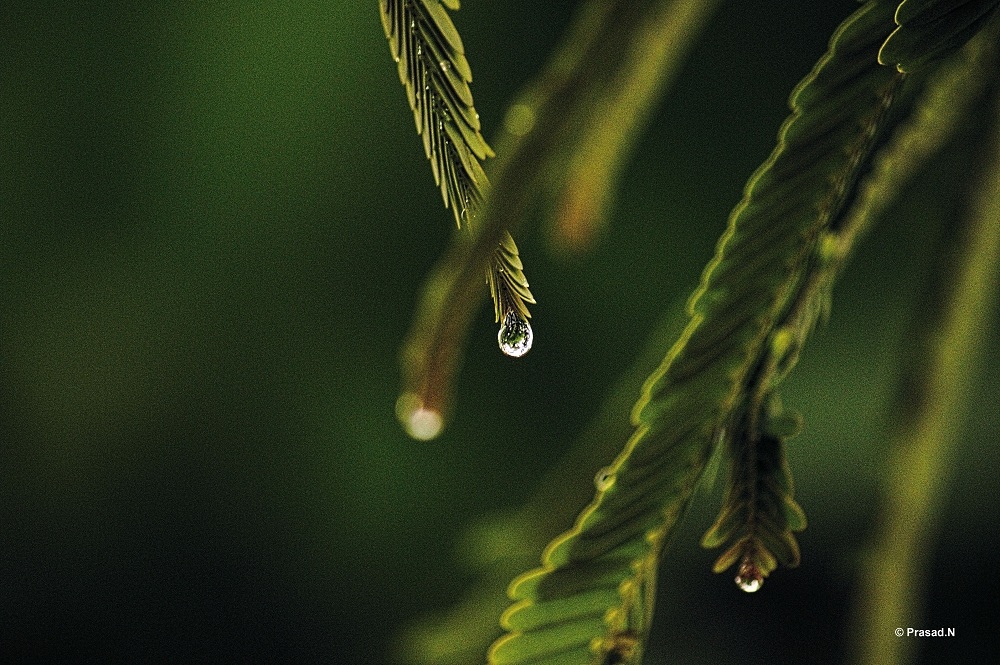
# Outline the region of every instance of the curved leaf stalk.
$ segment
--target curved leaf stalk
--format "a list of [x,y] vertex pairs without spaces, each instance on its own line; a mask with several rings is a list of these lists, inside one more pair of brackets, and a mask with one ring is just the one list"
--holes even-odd
[[[380,0],[380,11],[384,29],[413,113],[416,127],[446,208],[451,208],[458,226],[477,218],[490,185],[479,161],[495,155],[482,136],[479,115],[475,110],[470,87],[472,76],[461,39],[445,8],[458,9],[460,0]],[[505,319],[498,342],[507,355],[523,355],[532,345],[527,303],[534,303],[513,238],[505,232],[497,237],[490,260],[482,262],[497,310],[497,320]],[[397,403],[397,414],[410,435],[419,439],[432,439],[442,430],[448,399],[430,381],[416,381],[422,384],[404,391]],[[420,356],[411,345],[406,354],[410,362],[423,363],[424,367],[454,371],[454,359]],[[460,314],[453,321],[439,322],[442,328],[434,331],[448,339],[454,339],[456,328],[462,338],[469,321],[467,312],[464,319]],[[425,292],[423,304],[449,307],[452,303]],[[440,270],[436,282],[441,281]]]
[[948,233],[951,246],[939,254],[954,259],[942,268],[947,281],[934,302],[923,308],[915,343],[916,361],[900,382],[912,388],[898,407],[903,416],[889,437],[890,448],[883,499],[874,540],[865,558],[856,603],[853,632],[858,638],[854,661],[862,665],[897,665],[913,661],[915,641],[889,637],[896,627],[921,625],[923,585],[913,583],[926,578],[939,521],[942,497],[949,481],[948,462],[956,452],[966,399],[985,340],[990,315],[995,311],[1000,280],[1000,99],[993,73],[997,60],[984,73],[994,90],[993,131],[987,144],[989,160],[979,174],[978,187],[959,233]]
[[[587,30],[589,19],[583,16],[574,27],[566,45],[565,59],[574,63],[569,66],[559,63],[560,71],[580,72],[584,57],[589,68],[596,62],[605,62],[604,70],[595,76],[603,83],[581,92],[587,96],[567,116],[562,129],[566,135],[559,141],[565,149],[554,155],[548,170],[552,176],[542,184],[549,190],[545,197],[554,203],[550,212],[552,241],[557,248],[577,252],[585,250],[593,243],[606,220],[622,170],[664,89],[674,80],[693,42],[720,4],[718,0],[656,0],[652,2],[602,3],[608,5],[619,4],[605,29],[628,35],[605,34],[584,53],[577,46],[586,39],[573,40],[576,34]],[[533,100],[546,96],[544,90],[533,90],[522,96],[514,114],[537,114],[539,103]]]
[[[662,91],[686,49],[718,0],[592,0],[581,9],[565,40],[536,81],[510,106],[498,144],[499,156],[491,171],[492,185],[471,229],[472,241],[456,233],[453,244],[425,283],[403,353],[403,392],[396,411],[412,435],[414,423],[429,421],[434,435],[440,432],[452,409],[454,380],[465,345],[466,332],[482,296],[480,277],[485,269],[493,300],[496,320],[504,322],[499,339],[502,347],[507,333],[513,329],[515,341],[531,334],[526,322],[529,314],[525,303],[533,303],[510,235],[525,219],[548,187],[552,175],[566,173],[579,139],[578,128],[588,127],[587,149],[593,151],[601,128],[623,127],[608,134],[621,142],[616,150],[606,141],[601,149],[615,154],[608,162],[590,164],[595,170],[608,169],[608,178],[592,191],[593,201],[604,201],[615,185],[616,159],[622,161],[655,96]],[[605,91],[618,87],[625,91],[616,96]],[[638,56],[644,47],[649,49],[648,60]]]
[[[602,404],[597,416],[554,467],[538,482],[536,492],[515,512],[489,517],[470,526],[458,548],[463,569],[477,576],[476,580],[464,590],[462,598],[444,612],[423,618],[402,635],[399,647],[400,660],[417,665],[463,665],[481,662],[483,653],[501,635],[496,619],[509,604],[505,589],[510,579],[536,562],[540,550],[570,522],[590,497],[588,470],[599,467],[617,452],[618,442],[627,438],[632,429],[627,414],[645,378],[662,360],[662,349],[677,337],[685,322],[684,302],[679,301],[672,304],[655,327],[632,367],[620,377]],[[604,479],[603,470],[594,481],[599,484]]]
[[[990,63],[983,47],[994,35],[985,33],[959,55],[945,63],[926,84],[915,109],[874,158],[872,170],[859,188],[856,200],[835,230],[827,233],[822,242],[823,266],[814,272],[800,299],[814,318],[816,312],[828,313],[833,284],[860,238],[871,224],[897,196],[900,190],[932,155],[952,136],[958,123],[969,112],[972,101],[980,95]],[[773,430],[790,435],[798,429],[794,424],[795,418],[774,418],[775,395],[771,398],[763,452],[745,443],[735,446],[728,494],[716,522],[703,538],[703,547],[715,547],[727,541],[740,526],[744,533],[731,548],[718,559],[714,569],[719,573],[740,560],[736,583],[746,590],[757,590],[777,562],[790,567],[798,564],[798,548],[792,533],[805,527],[805,518],[791,497],[792,484],[781,447],[782,435]],[[758,504],[767,512],[766,522],[771,528],[770,538],[778,547],[770,546],[760,538],[751,537],[757,523],[753,509]],[[764,467],[756,479],[751,466],[755,461],[759,465],[763,457]],[[784,336],[774,336],[780,348],[791,338],[787,330]],[[738,439],[746,437],[745,423]],[[778,487],[788,493],[775,492]],[[782,367],[783,374],[791,367]]]
[[543,554],[541,567],[514,580],[509,593],[515,602],[501,620],[508,633],[490,651],[490,663],[567,663],[638,662],[649,627],[658,558],[690,499],[715,445],[729,442],[744,416],[755,432],[761,432],[760,409],[797,349],[786,333],[780,349],[771,337],[778,325],[794,321],[793,331],[803,339],[814,316],[799,294],[820,257],[820,240],[842,217],[860,176],[868,167],[873,148],[890,123],[888,111],[902,76],[876,63],[877,50],[893,28],[893,6],[870,2],[844,23],[831,40],[830,49],[791,97],[793,114],[781,129],[777,149],[752,178],[690,305],[690,323],[648,382],[632,416],[638,428],[604,477],[594,501],[580,514],[573,529],[550,543]]

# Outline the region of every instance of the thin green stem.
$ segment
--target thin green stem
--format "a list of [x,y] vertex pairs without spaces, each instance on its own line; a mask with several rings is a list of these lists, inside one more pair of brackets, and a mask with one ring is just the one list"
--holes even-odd
[[[631,138],[643,125],[652,103],[663,91],[684,54],[719,0],[591,0],[583,5],[562,43],[538,77],[511,105],[496,145],[498,157],[489,167],[492,184],[483,206],[471,225],[472,239],[458,235],[425,284],[403,354],[403,394],[398,405],[400,418],[413,434],[413,423],[429,423],[426,439],[440,432],[453,407],[453,381],[460,365],[468,328],[484,294],[483,275],[488,269],[498,274],[498,248],[508,232],[513,232],[541,200],[563,196],[549,189],[553,177],[560,183],[571,177],[571,160],[581,149],[589,153],[588,166],[608,174],[598,198],[605,201],[618,182],[612,177],[634,143]],[[597,135],[615,126],[608,139],[597,141]],[[578,189],[581,185],[578,178],[567,183]]]
[[903,417],[891,439],[884,498],[876,539],[865,562],[860,585],[855,632],[859,639],[855,661],[861,664],[896,665],[912,661],[915,640],[896,637],[896,629],[920,626],[923,584],[914,581],[925,579],[938,525],[942,499],[949,480],[948,465],[955,450],[967,396],[997,296],[1000,261],[1000,104],[991,110],[997,115],[978,189],[963,227],[951,240],[955,246],[946,254],[954,260],[945,269],[949,278],[917,330],[924,340],[913,347],[921,354],[904,383],[916,387],[907,394]]

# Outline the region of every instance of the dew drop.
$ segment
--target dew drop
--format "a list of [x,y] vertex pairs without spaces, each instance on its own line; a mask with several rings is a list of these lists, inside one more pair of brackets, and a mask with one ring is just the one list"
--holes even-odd
[[446,61],[441,61],[440,60],[439,65],[442,71],[447,72],[450,68],[450,63]]
[[734,581],[740,589],[748,593],[753,593],[760,589],[763,583],[763,576],[760,570],[753,563],[745,558],[741,563]]
[[417,44],[416,49],[416,55],[421,57],[422,53],[422,46],[421,44]]
[[595,485],[598,491],[604,492],[614,485],[616,478],[610,467],[604,467],[597,472],[594,479]]
[[443,417],[439,411],[425,406],[422,399],[414,393],[406,392],[399,397],[396,404],[396,413],[398,418],[409,436],[420,441],[426,441],[436,438],[443,429]]
[[508,310],[505,315],[503,322],[498,333],[498,341],[501,351],[509,357],[520,357],[526,354],[532,346],[533,332],[528,322],[515,310]]

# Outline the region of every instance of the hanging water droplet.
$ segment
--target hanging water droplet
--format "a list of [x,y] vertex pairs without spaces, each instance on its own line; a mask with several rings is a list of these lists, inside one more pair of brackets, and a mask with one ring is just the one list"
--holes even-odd
[[511,357],[521,357],[529,351],[532,345],[533,333],[529,323],[514,308],[506,312],[503,322],[498,333],[498,343],[503,353]]
[[607,490],[614,485],[616,478],[610,467],[604,467],[597,472],[594,480],[597,490],[602,492]]
[[442,71],[447,72],[450,68],[450,63],[447,61],[441,61],[440,60],[439,65]]
[[443,418],[440,412],[432,408],[427,407],[419,396],[410,392],[404,392],[398,399],[396,405],[396,414],[406,431],[412,438],[423,441],[431,440],[439,435],[443,428]]
[[422,53],[422,46],[421,44],[417,44],[416,49],[416,55],[421,57]]
[[760,589],[763,583],[763,575],[756,565],[745,558],[741,563],[734,581],[741,590],[748,593],[753,593]]
[[411,31],[415,31],[416,29],[416,24],[415,20],[411,20],[410,25],[410,29]]

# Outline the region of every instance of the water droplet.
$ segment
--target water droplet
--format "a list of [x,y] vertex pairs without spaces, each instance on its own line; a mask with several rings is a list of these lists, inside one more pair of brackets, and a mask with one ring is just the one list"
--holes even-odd
[[498,343],[503,353],[511,357],[521,357],[529,351],[532,345],[533,333],[530,324],[513,308],[505,313],[503,322],[498,333]]
[[753,593],[760,589],[763,583],[763,575],[756,565],[745,558],[741,563],[735,578],[735,582],[739,588],[748,593]]
[[394,61],[397,63],[401,62],[400,61],[400,57],[398,56],[394,56]]
[[604,467],[597,472],[594,479],[595,485],[598,491],[605,491],[614,485],[616,478],[610,467]]
[[439,64],[441,70],[447,72],[450,68],[450,63],[446,61],[440,61]]
[[415,439],[423,441],[431,440],[439,435],[443,428],[443,417],[439,411],[425,406],[422,399],[414,393],[408,392],[401,394],[396,404],[396,414],[408,435]]
[[411,31],[415,31],[416,29],[416,24],[415,20],[411,20],[410,25],[410,29]]

